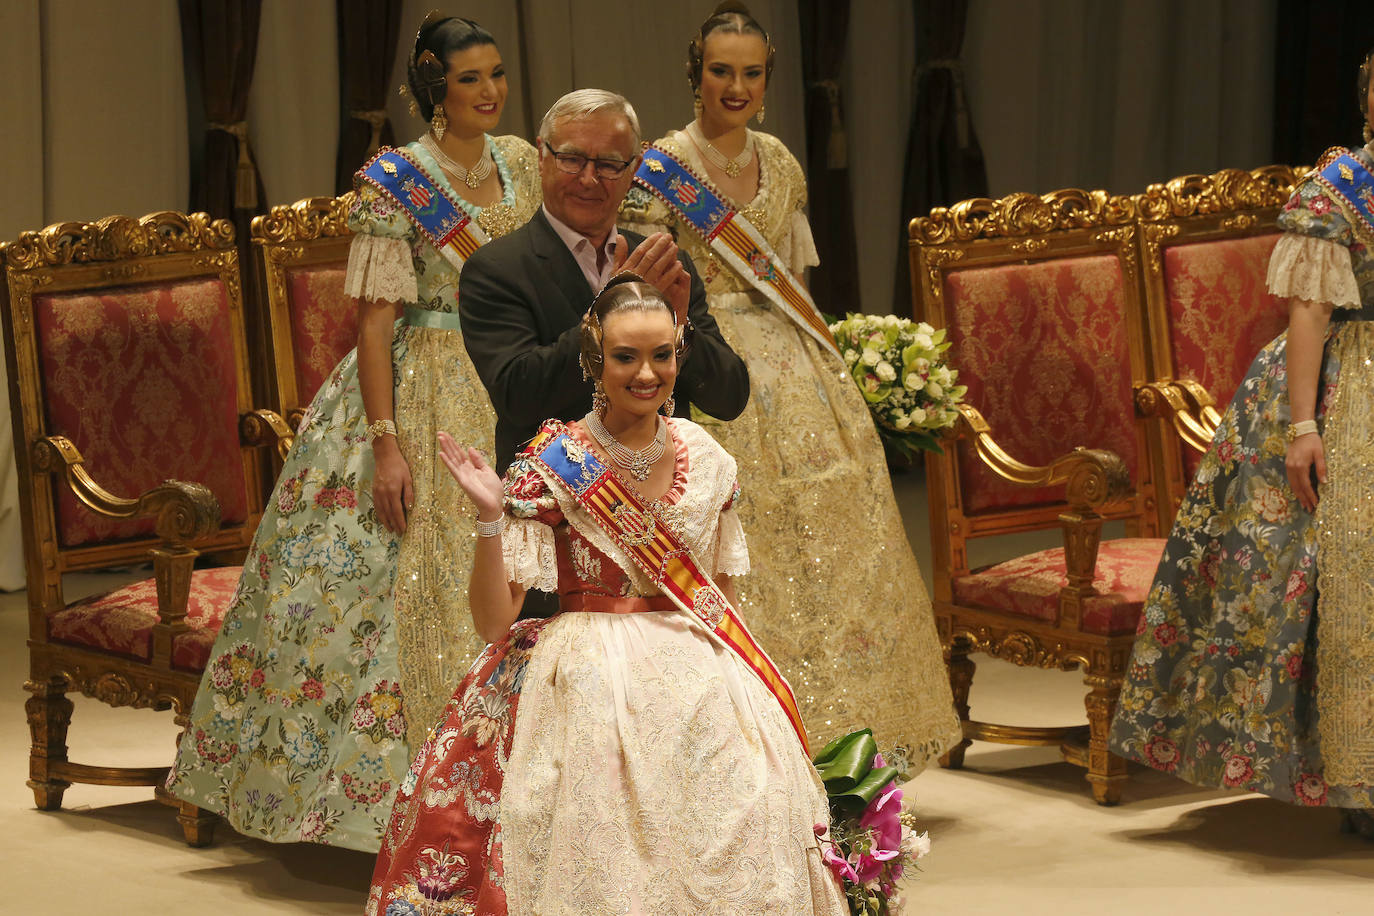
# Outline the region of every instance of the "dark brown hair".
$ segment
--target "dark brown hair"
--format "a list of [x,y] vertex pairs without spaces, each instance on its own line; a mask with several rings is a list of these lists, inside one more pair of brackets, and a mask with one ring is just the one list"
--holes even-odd
[[456,17],[441,17],[432,12],[424,21],[417,33],[415,43],[407,65],[407,83],[420,115],[426,121],[431,120],[436,105],[442,102],[447,92],[446,76],[451,55],[478,45],[496,45],[494,37],[476,22]]
[[735,34],[756,34],[762,39],[766,47],[765,82],[770,79],[774,64],[775,49],[767,32],[752,15],[743,3],[726,0],[716,7],[689,42],[686,68],[689,82],[694,92],[701,86],[705,40],[714,32],[719,31]]
[[604,368],[604,321],[613,315],[627,311],[651,312],[660,309],[666,310],[672,318],[675,328],[675,354],[680,363],[686,352],[683,329],[677,327],[676,313],[659,290],[631,271],[624,271],[610,280],[597,296],[581,322],[580,359],[584,374],[590,379],[600,379]]

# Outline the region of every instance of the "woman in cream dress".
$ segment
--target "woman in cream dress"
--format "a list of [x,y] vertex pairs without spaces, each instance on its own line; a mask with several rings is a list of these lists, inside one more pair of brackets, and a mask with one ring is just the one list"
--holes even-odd
[[278,842],[318,842],[374,852],[409,759],[441,711],[453,684],[483,647],[470,626],[465,587],[472,556],[472,511],[435,456],[438,429],[454,430],[490,450],[495,414],[465,351],[457,320],[458,266],[435,246],[406,207],[407,189],[369,178],[412,164],[425,193],[445,197],[487,236],[500,236],[523,224],[541,203],[536,153],[523,139],[485,134],[497,124],[507,91],[501,58],[489,34],[468,20],[431,18],[420,29],[408,71],[412,92],[434,130],[398,151],[384,152],[360,172],[349,224],[355,233],[344,288],[359,302],[359,347],[342,360],[310,405],[256,535],[210,660],[167,785],[172,794],[225,817],[240,832]]
[[[749,407],[729,424],[701,420],[738,463],[743,496],[738,509],[751,545],[751,574],[739,583],[739,608],[793,685],[808,728],[819,744],[867,724],[883,744],[904,752],[914,771],[955,744],[961,737],[928,597],[896,506],[883,450],[865,402],[842,362],[722,257],[663,201],[637,183],[622,208],[622,225],[639,232],[670,230],[697,265],[722,334],[748,366],[752,386]],[[798,284],[804,268],[819,263],[805,215],[806,181],[796,160],[776,137],[746,128],[751,117],[763,118],[765,89],[774,51],[764,31],[740,5],[726,3],[705,22],[689,47],[688,73],[698,97],[698,118],[653,144],[683,164],[730,203],[752,224]]]
[[[385,836],[366,910],[370,916],[553,916],[733,914],[840,915],[849,912],[839,884],[820,856],[829,818],[825,791],[782,702],[751,663],[708,623],[701,589],[688,601],[668,597],[647,576],[632,539],[641,510],[674,531],[678,548],[715,582],[704,590],[722,602],[733,599],[732,578],[750,566],[734,504],[737,491],[735,461],[697,423],[657,415],[672,392],[683,338],[668,304],[649,283],[612,281],[582,324],[582,365],[598,383],[593,411],[573,425],[551,419],[500,480],[476,452],[445,438],[443,458],[478,507],[479,535],[470,599],[475,625],[492,643],[453,694],[445,716],[416,759]],[[516,621],[527,588],[558,591],[560,612],[552,618]],[[599,514],[591,504],[616,488],[634,495]]]

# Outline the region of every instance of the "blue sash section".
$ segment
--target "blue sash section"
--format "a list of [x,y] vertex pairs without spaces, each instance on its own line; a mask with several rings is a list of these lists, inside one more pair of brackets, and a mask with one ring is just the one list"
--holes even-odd
[[607,469],[592,451],[565,432],[553,438],[539,453],[539,458],[547,468],[557,475],[564,484],[581,496]]
[[441,250],[451,237],[469,221],[469,217],[428,176],[402,149],[388,148],[379,152],[360,172],[362,177],[377,187],[398,203],[437,249]]
[[643,161],[635,175],[635,181],[662,199],[709,242],[735,209],[725,202],[671,156],[651,146],[643,151]]
[[1340,196],[1350,209],[1364,224],[1365,232],[1374,232],[1374,177],[1358,159],[1347,154],[1339,157],[1322,170],[1320,177],[1323,183]]

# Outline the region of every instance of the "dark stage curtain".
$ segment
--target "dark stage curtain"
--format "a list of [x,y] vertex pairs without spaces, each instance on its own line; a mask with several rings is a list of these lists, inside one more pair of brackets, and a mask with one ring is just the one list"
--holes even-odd
[[402,0],[337,0],[340,85],[343,103],[336,167],[336,193],[341,194],[352,189],[354,173],[382,146],[395,144],[395,135],[385,109],[392,70],[398,45]]
[[916,48],[905,172],[902,183],[901,240],[894,297],[896,303],[912,304],[906,224],[914,217],[924,215],[936,206],[947,206],[967,198],[987,196],[988,187],[985,163],[969,112],[960,58],[967,20],[969,0],[913,0]]
[[[248,348],[252,358],[253,404],[266,407],[276,404],[275,387],[272,382],[268,323],[249,233],[253,216],[266,211],[266,194],[248,142],[247,105],[254,71],[262,0],[179,0],[185,70],[188,74],[188,103],[192,122],[205,124],[200,157],[192,156],[191,208],[234,221],[243,281],[242,292]],[[203,111],[203,121],[194,116]]]
[[801,0],[799,7],[803,76],[806,88],[805,115],[809,216],[821,265],[811,271],[809,286],[817,305],[824,311],[841,314],[847,311],[859,311],[856,250],[852,199],[849,182],[840,80],[847,40],[850,5],[848,0]]
[[1328,147],[1363,145],[1360,111],[1357,101],[1356,76],[1364,55],[1374,46],[1374,7],[1366,0],[1333,0],[1317,5],[1300,0],[1279,0],[1275,79],[1274,157],[1277,162],[1296,165],[1311,165]]

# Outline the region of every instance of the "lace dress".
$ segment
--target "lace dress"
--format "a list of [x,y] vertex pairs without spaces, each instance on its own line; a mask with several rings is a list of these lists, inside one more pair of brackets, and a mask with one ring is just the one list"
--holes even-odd
[[[824,790],[779,704],[751,671],[696,618],[671,606],[578,506],[560,504],[532,464],[519,457],[506,474],[507,526],[503,539],[508,574],[526,587],[556,588],[562,601],[599,602],[599,611],[563,611],[551,619],[522,621],[483,654],[453,695],[446,717],[417,756],[384,839],[367,908],[369,915],[514,914],[541,916],[615,914],[847,914],[839,885],[822,862],[814,825],[829,822]],[[660,500],[678,509],[685,538],[706,571],[735,575],[749,568],[743,535],[733,509],[735,464],[700,426],[678,418],[669,421],[676,461],[673,485]],[[571,433],[589,448],[592,440],[574,426]]]
[[[1328,469],[1315,514],[1306,512],[1293,496],[1285,471],[1289,415],[1284,332],[1259,353],[1231,403],[1182,504],[1144,608],[1140,629],[1110,735],[1113,751],[1196,784],[1260,792],[1293,804],[1374,808],[1374,635],[1369,626],[1374,591],[1374,367],[1374,231],[1341,205],[1322,184],[1310,177],[1302,182],[1278,219],[1285,234],[1275,247],[1268,274],[1271,293],[1334,304],[1324,348],[1317,415]],[[1352,153],[1368,169],[1374,166],[1368,149]]]
[[[928,595],[897,508],[881,444],[864,399],[841,363],[718,257],[662,203],[636,186],[621,209],[621,223],[638,232],[670,231],[695,262],[706,287],[708,304],[726,340],[748,365],[751,387],[748,408],[732,423],[699,418],[739,464],[743,498],[738,510],[751,544],[752,574],[738,583],[739,609],[793,686],[809,733],[816,746],[860,727],[871,726],[881,744],[905,751],[914,772],[959,741],[961,736]],[[801,167],[783,144],[771,135],[756,133],[760,189],[742,212],[795,274],[818,262],[804,208],[807,192]],[[654,143],[705,177],[705,166],[689,136],[679,130]]]
[[[401,301],[407,310],[393,337],[394,409],[399,445],[411,472],[415,499],[404,538],[381,527],[371,502],[372,455],[354,351],[343,359],[314,397],[251,545],[239,585],[219,634],[168,781],[172,794],[222,815],[239,832],[279,842],[308,841],[375,852],[401,777],[458,678],[481,650],[466,605],[466,580],[472,554],[473,514],[465,496],[436,460],[436,433],[441,429],[491,452],[495,416],[457,330],[458,272],[421,234],[404,211],[369,183],[360,181],[349,223],[355,234],[344,288],[351,297]],[[503,235],[524,223],[541,202],[536,152],[520,138],[506,136],[491,141],[504,192],[501,202],[485,209],[472,208],[453,193],[437,164],[418,142],[406,147],[432,179],[458,201],[491,237]]]

